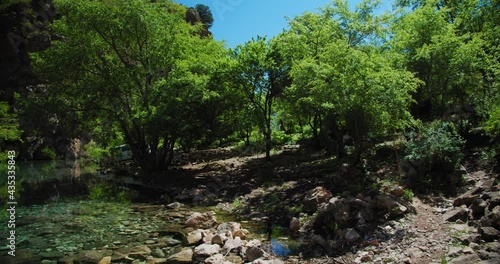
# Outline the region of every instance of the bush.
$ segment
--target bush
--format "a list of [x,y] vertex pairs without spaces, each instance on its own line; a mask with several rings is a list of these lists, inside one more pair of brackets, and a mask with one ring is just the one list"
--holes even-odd
[[431,184],[434,179],[431,176],[431,172],[436,171],[450,173],[458,169],[463,158],[462,147],[463,149],[465,141],[458,135],[456,127],[453,123],[443,122],[433,122],[423,129],[423,132],[418,136],[412,136],[411,140],[407,142],[405,147],[406,153],[405,159],[418,171],[419,181],[424,181]]

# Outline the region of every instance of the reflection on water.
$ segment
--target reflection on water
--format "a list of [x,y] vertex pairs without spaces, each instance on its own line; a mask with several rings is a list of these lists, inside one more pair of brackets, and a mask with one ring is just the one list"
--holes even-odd
[[[88,193],[88,185],[95,180],[95,176],[97,167],[95,163],[64,160],[55,160],[53,161],[42,161],[20,162],[16,164],[16,200],[20,205],[37,204],[58,200],[61,197],[74,197]],[[7,177],[0,177],[0,202],[4,203],[7,197]]]

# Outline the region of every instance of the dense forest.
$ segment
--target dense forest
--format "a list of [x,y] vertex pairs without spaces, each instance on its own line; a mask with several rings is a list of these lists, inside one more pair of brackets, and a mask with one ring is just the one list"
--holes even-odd
[[[365,0],[353,10],[345,0],[336,0],[314,12],[308,12],[289,18],[287,27],[275,37],[257,36],[234,48],[228,48],[224,42],[215,40],[210,30],[214,22],[210,8],[201,4],[189,8],[168,0],[97,0],[55,0],[44,3],[33,1],[5,1],[0,6],[3,37],[1,41],[0,142],[1,160],[7,160],[7,151],[16,150],[18,161],[83,158],[99,162],[103,166],[132,166],[146,183],[158,181],[167,182],[179,175],[174,165],[176,157],[202,150],[230,147],[263,154],[263,166],[275,163],[283,146],[299,146],[333,159],[332,170],[341,171],[347,167],[368,177],[367,161],[380,158],[384,162],[391,161],[399,170],[401,184],[416,193],[442,192],[461,181],[452,177],[463,172],[465,164],[472,163],[494,175],[498,174],[500,163],[500,3],[496,0],[396,0],[393,12],[378,13],[379,1]],[[113,161],[113,148],[125,144],[130,147],[133,162],[125,164]]]

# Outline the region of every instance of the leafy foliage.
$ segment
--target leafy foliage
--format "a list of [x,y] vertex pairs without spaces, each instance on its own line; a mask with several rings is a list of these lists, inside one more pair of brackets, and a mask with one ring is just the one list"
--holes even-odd
[[421,135],[415,137],[407,143],[406,148],[407,155],[404,158],[414,164],[423,164],[427,170],[438,169],[453,170],[459,167],[463,157],[462,151],[465,141],[459,136],[453,123],[443,122],[434,122],[425,128]]

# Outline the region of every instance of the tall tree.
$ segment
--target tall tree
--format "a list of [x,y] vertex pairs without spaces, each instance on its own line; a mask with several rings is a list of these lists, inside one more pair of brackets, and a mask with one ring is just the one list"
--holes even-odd
[[56,0],[55,3],[63,16],[51,26],[55,33],[62,37],[47,50],[34,55],[34,65],[38,72],[47,82],[48,97],[67,98],[59,111],[79,111],[83,118],[91,116],[115,122],[120,128],[125,140],[131,147],[135,160],[148,172],[165,170],[171,162],[175,143],[182,137],[194,117],[190,114],[207,92],[207,84],[214,69],[213,62],[225,56],[222,44],[209,39],[203,39],[194,34],[196,29],[185,22],[183,13],[164,12],[174,3],[167,1],[155,3],[144,0],[121,1],[123,0],[81,1]]
[[235,77],[238,85],[238,89],[242,89],[248,101],[252,106],[256,113],[259,121],[259,127],[263,134],[265,141],[266,159],[270,162],[270,152],[272,148],[272,132],[271,121],[273,114],[273,103],[276,98],[282,94],[289,81],[288,74],[288,70],[276,48],[277,42],[273,41],[267,41],[266,38],[259,37],[239,46],[234,51],[237,64]]

